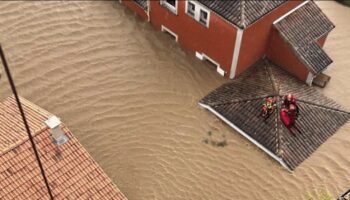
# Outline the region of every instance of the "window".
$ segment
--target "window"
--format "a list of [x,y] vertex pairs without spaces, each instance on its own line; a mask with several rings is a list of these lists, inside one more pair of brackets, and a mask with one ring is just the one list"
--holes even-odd
[[176,6],[176,0],[165,0],[165,2],[169,4],[175,8]]
[[161,0],[160,3],[162,5],[167,8],[174,13],[177,14],[177,0]]
[[200,10],[200,14],[199,21],[200,22],[205,25],[207,25],[208,19],[208,13],[206,11],[202,10]]
[[195,4],[191,3],[193,2],[188,2],[187,9],[187,13],[193,17],[195,16]]
[[209,11],[200,5],[193,1],[187,0],[186,7],[186,13],[197,21],[201,24],[207,27],[209,27],[209,19],[210,15]]

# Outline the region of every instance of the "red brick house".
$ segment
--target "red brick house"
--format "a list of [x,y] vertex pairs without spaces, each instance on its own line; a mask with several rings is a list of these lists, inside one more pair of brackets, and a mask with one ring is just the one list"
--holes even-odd
[[335,27],[316,4],[312,1],[289,1],[285,0],[269,1],[244,1],[240,0],[234,1],[212,0],[157,0],[118,0],[124,5],[134,11],[143,19],[148,21],[156,28],[164,32],[170,33],[179,44],[184,48],[194,52],[198,58],[208,60],[217,66],[217,72],[226,77],[235,78],[262,57],[267,57],[272,61],[296,76],[310,85],[315,77],[324,71],[332,62],[322,48],[329,32]]
[[[101,168],[74,136],[66,126],[50,113],[22,98],[20,99],[27,118],[33,137],[35,143],[53,196],[55,200],[80,199],[121,200],[128,200],[112,181],[108,177]],[[49,199],[48,193],[35,158],[33,150],[27,134],[23,126],[23,122],[14,97],[10,97],[0,103],[0,200],[8,200]],[[57,123],[54,126],[52,122]]]

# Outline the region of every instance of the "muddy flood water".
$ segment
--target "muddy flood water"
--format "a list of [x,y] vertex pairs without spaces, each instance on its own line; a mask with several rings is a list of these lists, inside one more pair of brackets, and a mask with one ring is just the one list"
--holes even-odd
[[[277,200],[296,200],[307,199],[308,194],[316,195],[318,191],[327,190],[335,196],[350,188],[350,123],[348,123],[323,145],[307,160],[292,173],[287,172],[279,164],[211,114],[197,105],[198,100],[212,90],[228,80],[219,76],[211,66],[196,59],[192,53],[184,51],[173,41],[159,31],[154,30],[148,23],[140,21],[134,14],[118,3],[113,1],[39,2],[0,2],[0,37],[20,93],[24,97],[60,117],[123,192],[131,200],[229,200],[252,199]],[[338,26],[331,33],[324,47],[334,62],[326,72],[333,77],[326,88],[320,91],[350,109],[350,8],[331,1],[317,2],[327,15]],[[0,82],[0,94],[1,100],[11,94],[4,76]],[[216,141],[226,141],[227,145],[223,147],[204,143],[211,140]]]

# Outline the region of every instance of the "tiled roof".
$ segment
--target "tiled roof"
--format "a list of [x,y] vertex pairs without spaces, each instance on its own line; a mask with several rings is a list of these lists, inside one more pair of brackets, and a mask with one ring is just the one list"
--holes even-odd
[[139,5],[145,10],[148,8],[147,0],[132,0],[134,1]]
[[314,74],[320,73],[322,71],[329,65],[333,62],[329,57],[318,44],[317,40],[331,31],[335,26],[326,16],[322,11],[313,1],[309,1],[309,2],[302,6],[298,9],[287,16],[274,25],[277,29],[286,42],[291,46],[296,54],[310,69]]
[[238,0],[233,1],[213,0],[198,0],[198,1],[230,22],[242,28],[244,28],[248,26],[268,13],[286,1],[287,0],[273,0],[275,1],[268,0],[264,0],[258,1],[254,0],[250,1]]
[[[103,199],[126,200],[126,198],[112,182],[84,148],[63,123],[61,127],[69,139],[68,142],[58,147],[53,144],[50,134],[50,129],[43,123],[51,114],[21,98],[22,103],[42,162],[48,179],[49,184],[55,199]],[[26,199],[48,199],[48,195],[30,143],[25,132],[14,98],[10,97],[0,104],[0,200]]]
[[[275,158],[289,169],[293,170],[306,159],[322,144],[350,119],[350,113],[346,111],[334,101],[322,95],[316,90],[290,75],[286,72],[270,63],[266,60],[261,60],[236,79],[218,88],[201,100],[200,104],[227,120],[226,122],[233,125],[242,131],[259,144],[269,151]],[[281,103],[282,96],[289,93],[295,95],[298,100],[298,104],[300,109],[300,114],[295,126],[301,130],[302,134],[297,134],[295,137],[285,128],[280,119],[279,114],[280,107],[278,106],[277,110],[265,123],[261,115],[261,108],[264,101],[267,96],[274,96],[278,98],[278,105]]]

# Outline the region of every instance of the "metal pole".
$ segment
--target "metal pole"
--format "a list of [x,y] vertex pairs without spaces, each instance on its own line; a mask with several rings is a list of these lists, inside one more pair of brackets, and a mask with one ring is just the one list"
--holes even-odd
[[42,165],[37,149],[28,124],[26,119],[24,111],[20,102],[20,101],[15,85],[6,60],[1,44],[0,45],[0,51],[1,59],[5,69],[11,88],[16,100],[20,113],[22,117],[23,122],[34,152],[35,156],[37,161],[43,178],[49,194],[50,200],[52,200],[54,199],[46,177],[45,172]]

